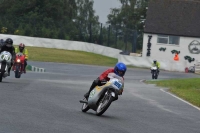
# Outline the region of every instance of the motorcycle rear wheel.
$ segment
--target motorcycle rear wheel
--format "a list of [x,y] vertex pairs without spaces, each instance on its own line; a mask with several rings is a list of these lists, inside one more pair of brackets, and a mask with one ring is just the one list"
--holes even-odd
[[108,108],[111,104],[113,100],[113,98],[111,94],[107,95],[107,93],[101,100],[99,103],[98,108],[97,106],[96,114],[97,116],[101,116]]

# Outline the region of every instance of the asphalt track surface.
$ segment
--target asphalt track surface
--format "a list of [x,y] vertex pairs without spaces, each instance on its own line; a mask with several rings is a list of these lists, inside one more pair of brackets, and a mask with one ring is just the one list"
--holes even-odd
[[[81,112],[81,105],[78,101],[83,98],[83,94],[87,91],[94,79],[103,71],[109,67],[93,66],[85,65],[65,64],[34,62],[28,62],[32,65],[46,68],[47,72],[43,73],[29,72],[18,79],[14,79],[14,72],[12,72],[10,77],[5,78],[1,84],[0,82],[0,133],[200,133],[200,110],[176,98],[157,87],[153,85],[148,85],[140,81],[143,80],[150,80],[151,76],[150,71],[146,69],[136,69],[132,68],[127,70],[125,77],[125,89],[123,94],[117,101],[113,102],[107,111],[101,116],[96,116],[94,111],[90,110],[86,113]],[[200,75],[185,73],[161,71],[158,79],[187,78],[200,77]]]

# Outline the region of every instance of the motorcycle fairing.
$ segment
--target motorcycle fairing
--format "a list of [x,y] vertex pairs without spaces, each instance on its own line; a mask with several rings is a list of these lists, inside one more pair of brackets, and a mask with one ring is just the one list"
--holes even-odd
[[106,92],[106,91],[110,86],[111,83],[107,82],[105,85],[101,86],[96,86],[90,93],[88,100],[88,104],[90,107],[91,108],[95,110],[96,110],[99,100],[101,97],[102,96],[104,96],[102,94]]

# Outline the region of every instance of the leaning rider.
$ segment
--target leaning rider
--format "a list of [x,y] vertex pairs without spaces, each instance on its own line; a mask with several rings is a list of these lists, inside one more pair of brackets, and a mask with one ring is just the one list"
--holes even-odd
[[25,44],[21,43],[20,43],[18,48],[15,48],[15,53],[19,53],[19,52],[24,54],[25,58],[24,65],[24,73],[26,73],[26,69],[28,57],[28,51],[25,47]]
[[[94,80],[89,90],[84,96],[87,100],[88,98],[90,93],[95,86],[100,85],[98,86],[104,85],[102,84],[106,81],[109,81],[109,78],[107,77],[109,73],[114,73],[119,76],[123,78],[124,79],[123,75],[124,77],[126,70],[127,69],[125,64],[121,62],[119,62],[114,66],[116,67],[108,69],[101,74],[96,80]],[[120,93],[120,95],[122,95],[123,89],[122,89]],[[117,100],[118,96],[117,98],[114,100]]]

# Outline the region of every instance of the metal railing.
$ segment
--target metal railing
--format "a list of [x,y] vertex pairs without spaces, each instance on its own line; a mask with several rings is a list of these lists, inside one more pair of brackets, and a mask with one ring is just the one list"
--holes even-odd
[[[137,29],[130,29],[126,28],[123,26],[114,25],[102,24],[94,24],[94,25],[91,23],[83,25],[79,24],[75,22],[70,22],[71,24],[65,22],[65,21],[57,23],[58,22],[52,23],[54,22],[46,22],[43,20],[24,20],[19,23],[14,24],[6,23],[8,19],[4,18],[1,18],[0,25],[1,30],[0,32],[4,34],[9,34],[36,37],[48,38],[59,39],[77,41],[87,42],[110,47],[118,49],[123,51],[122,54],[136,53],[137,50],[141,50],[142,48],[142,41],[141,41],[143,37],[142,32],[138,32]],[[57,25],[57,27],[51,26],[52,25]]]

